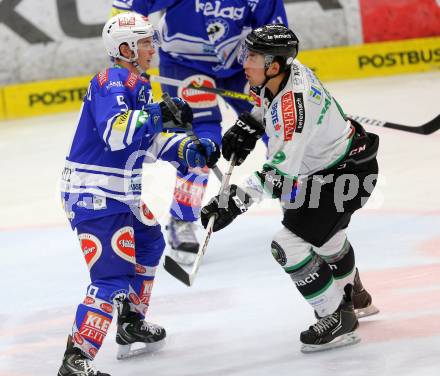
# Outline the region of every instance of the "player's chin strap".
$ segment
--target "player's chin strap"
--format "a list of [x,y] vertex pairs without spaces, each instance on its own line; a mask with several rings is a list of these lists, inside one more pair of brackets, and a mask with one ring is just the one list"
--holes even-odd
[[141,76],[146,77],[146,73],[141,67],[137,61],[137,60],[132,62],[133,66],[134,66]]
[[269,67],[273,62],[275,58],[274,56],[269,55],[265,55],[265,59],[267,57],[271,57],[271,59],[266,61],[265,62],[265,70],[264,72],[265,78],[262,84],[258,86],[255,87],[257,91],[261,91],[263,87],[265,87],[269,80],[270,80],[288,71],[289,66],[285,64],[282,67],[280,63],[280,68],[277,74],[270,76],[267,75],[267,71]]

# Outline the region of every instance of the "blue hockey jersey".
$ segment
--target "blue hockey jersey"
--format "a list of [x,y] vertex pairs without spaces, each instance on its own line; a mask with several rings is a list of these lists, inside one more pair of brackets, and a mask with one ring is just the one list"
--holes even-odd
[[172,162],[180,171],[185,172],[187,167],[178,156],[178,149],[180,142],[185,136],[172,133],[160,133],[162,119],[159,105],[152,102],[151,86],[148,81],[124,68],[114,67],[101,72],[92,79],[82,105],[76,130],[66,160],[61,181],[61,190],[64,208],[74,228],[79,222],[117,213],[131,211],[130,207],[139,207],[142,184],[142,164],[155,162],[158,158]]
[[113,5],[114,14],[120,11],[132,10],[144,15],[148,15],[159,10],[167,8],[158,26],[161,36],[160,60],[162,65],[168,62],[178,63],[206,74],[219,78],[229,77],[243,69],[236,60],[238,45],[252,29],[271,23],[282,23],[287,25],[287,18],[282,0],[149,0],[114,0]]

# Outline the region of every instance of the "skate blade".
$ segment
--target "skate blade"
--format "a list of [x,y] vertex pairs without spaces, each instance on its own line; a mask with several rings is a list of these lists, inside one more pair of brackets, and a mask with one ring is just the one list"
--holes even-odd
[[353,345],[359,343],[361,340],[359,336],[354,332],[349,333],[345,334],[336,338],[331,342],[324,344],[319,345],[315,345],[303,344],[301,348],[301,352],[305,353],[309,353],[323,351]]
[[364,308],[354,309],[357,318],[360,319],[365,317],[374,315],[379,313],[379,310],[375,305],[371,304],[370,305]]
[[171,249],[170,248],[169,255],[170,257],[180,264],[185,265],[192,265],[197,257],[197,253],[193,253]]
[[[117,356],[116,356],[118,360],[121,360],[130,358],[145,354],[152,353],[157,351],[161,349],[166,343],[165,337],[163,340],[152,343],[139,343],[128,345],[119,345]],[[136,346],[139,348],[132,348]]]

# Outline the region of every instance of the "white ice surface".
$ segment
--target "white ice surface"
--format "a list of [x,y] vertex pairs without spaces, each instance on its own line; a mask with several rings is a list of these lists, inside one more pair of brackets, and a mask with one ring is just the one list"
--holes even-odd
[[[167,327],[169,344],[159,353],[126,361],[117,361],[113,325],[95,363],[97,368],[114,376],[131,375],[204,375],[311,375],[361,376],[366,375],[440,375],[440,243],[439,152],[440,132],[427,136],[371,127],[381,138],[379,158],[381,171],[380,184],[368,207],[355,214],[348,232],[364,282],[382,313],[363,321],[359,330],[363,342],[354,347],[307,355],[300,353],[299,333],[314,321],[313,312],[302,299],[289,278],[272,258],[270,248],[271,237],[280,227],[280,212],[276,202],[263,202],[222,232],[214,235],[194,286],[187,288],[160,269],[157,276],[149,319]],[[57,190],[57,182],[76,118],[76,113],[57,116],[4,122],[0,122],[0,248],[1,252],[0,281],[2,300],[0,307],[0,376],[56,375],[76,306],[83,298],[89,276],[75,237],[71,231],[60,207]],[[326,85],[347,112],[405,124],[419,125],[436,116],[440,108],[440,72],[386,78],[330,83]],[[146,167],[144,184],[149,184],[144,196],[162,223],[166,223],[168,205],[174,182],[173,169],[162,165]],[[259,166],[264,157],[264,148],[259,145],[255,156],[233,172],[235,182]],[[216,192],[219,185],[212,177],[207,198]]]

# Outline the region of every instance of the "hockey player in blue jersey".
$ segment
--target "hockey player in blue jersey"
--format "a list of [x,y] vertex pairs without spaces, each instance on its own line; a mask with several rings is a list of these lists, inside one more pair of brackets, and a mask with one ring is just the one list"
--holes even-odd
[[[185,134],[168,133],[162,132],[178,127],[179,123],[164,103],[153,103],[150,83],[139,74],[149,68],[154,51],[153,41],[154,29],[144,16],[131,12],[112,17],[104,26],[103,39],[107,52],[115,60],[115,65],[97,74],[91,81],[81,109],[78,123],[66,161],[61,184],[63,204],[72,227],[76,232],[90,273],[91,281],[84,300],[77,308],[72,330],[58,376],[107,376],[92,367],[91,363],[103,342],[116,309],[118,313],[116,342],[120,345],[118,359],[157,349],[163,345],[166,333],[164,328],[145,321],[156,269],[165,246],[160,226],[140,198],[143,163],[151,163],[159,159],[171,162],[183,175],[191,168],[213,166],[220,155],[213,141],[201,138],[201,149]],[[181,112],[181,121],[192,122],[192,111],[185,101],[173,97],[174,102]],[[140,349],[131,350],[133,343],[141,343]]]
[[[235,91],[244,91],[247,83],[242,68],[236,61],[237,46],[252,29],[270,23],[281,23],[288,25],[283,0],[164,0],[160,1],[150,0],[113,0],[113,13],[125,11],[131,9],[144,15],[148,15],[159,10],[167,9],[159,25],[161,37],[160,60],[160,75],[182,80],[187,84],[194,82],[206,86],[219,87]],[[195,236],[195,222],[198,218],[202,200],[208,180],[208,169],[195,168],[185,175],[178,170],[173,200],[170,211],[171,219],[168,227],[168,240],[172,249],[170,253],[173,258],[184,264],[192,264],[198,249],[198,242]],[[218,145],[221,141],[221,116],[216,95],[193,90],[162,85],[164,91],[185,99],[194,111],[193,131],[200,137],[207,137]],[[244,101],[229,99],[225,99],[239,114],[250,110],[252,106]]]

